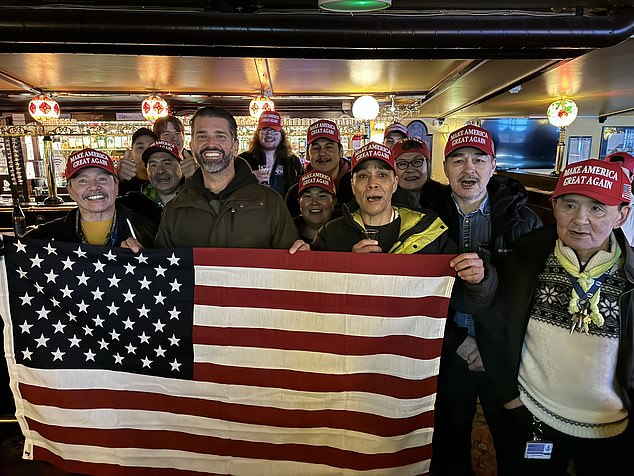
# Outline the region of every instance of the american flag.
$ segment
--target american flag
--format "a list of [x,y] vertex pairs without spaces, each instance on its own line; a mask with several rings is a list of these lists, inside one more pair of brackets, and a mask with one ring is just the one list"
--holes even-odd
[[25,439],[24,458],[49,461],[69,471],[90,474],[142,475],[185,474],[286,475],[415,475],[427,472],[430,458],[436,383],[444,325],[453,282],[448,255],[369,255],[317,252],[289,254],[284,250],[229,249],[145,250],[135,255],[128,250],[36,240],[28,241],[4,237],[0,275],[0,311],[5,322],[4,343],[17,414]]

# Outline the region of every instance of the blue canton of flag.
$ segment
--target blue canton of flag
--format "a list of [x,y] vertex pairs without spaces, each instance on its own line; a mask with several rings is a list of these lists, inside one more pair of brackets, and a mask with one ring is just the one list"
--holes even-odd
[[159,376],[188,379],[192,377],[193,359],[191,336],[192,323],[193,271],[191,252],[180,255],[172,251],[154,251],[150,254],[134,254],[128,250],[39,240],[31,240],[28,247],[19,240],[4,238],[4,258],[9,263],[13,262],[7,277],[10,295],[10,304],[15,313],[13,334],[16,363],[38,368],[72,368],[117,370]]

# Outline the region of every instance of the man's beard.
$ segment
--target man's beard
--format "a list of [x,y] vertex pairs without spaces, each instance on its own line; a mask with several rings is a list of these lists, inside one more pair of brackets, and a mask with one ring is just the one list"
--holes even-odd
[[[233,157],[232,153],[226,154],[225,151],[219,148],[213,148],[209,147],[204,149],[198,154],[197,159],[203,170],[209,173],[217,173],[221,172],[227,168],[232,161]],[[205,159],[204,154],[208,151],[218,152],[222,155],[220,159]]]

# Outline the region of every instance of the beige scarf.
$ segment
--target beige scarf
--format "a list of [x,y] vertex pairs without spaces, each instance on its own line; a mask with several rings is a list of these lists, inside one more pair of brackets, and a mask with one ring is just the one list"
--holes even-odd
[[[588,290],[594,283],[594,281],[617,264],[621,254],[621,250],[612,234],[610,241],[610,252],[600,251],[590,259],[584,271],[580,271],[580,266],[576,255],[572,249],[566,246],[558,238],[554,252],[556,258],[566,271],[572,276],[578,279],[579,284],[584,292]],[[604,319],[598,309],[598,305],[600,294],[600,288],[589,298],[590,312],[589,317],[598,328],[604,325]],[[572,292],[572,296],[569,304],[568,311],[573,315],[580,312],[579,303],[579,297],[573,286]]]

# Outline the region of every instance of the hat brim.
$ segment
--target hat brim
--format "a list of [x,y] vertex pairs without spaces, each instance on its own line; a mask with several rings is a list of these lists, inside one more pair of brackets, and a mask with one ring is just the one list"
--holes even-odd
[[338,144],[341,144],[341,141],[334,138],[330,135],[324,134],[319,134],[315,136],[311,138],[312,139],[306,143],[310,144],[319,139],[324,138],[328,139]]
[[609,206],[617,206],[623,203],[627,203],[627,202],[611,196],[601,193],[597,190],[589,190],[581,184],[580,186],[574,185],[567,186],[565,191],[553,192],[551,199],[552,200],[559,198],[565,195],[572,195],[570,194],[582,195],[593,199],[602,204]]
[[157,146],[150,146],[144,151],[142,155],[142,160],[146,166],[148,162],[151,155],[157,152],[163,152],[167,153],[173,157],[180,162],[182,160],[181,157],[174,154],[168,150],[164,148]]

